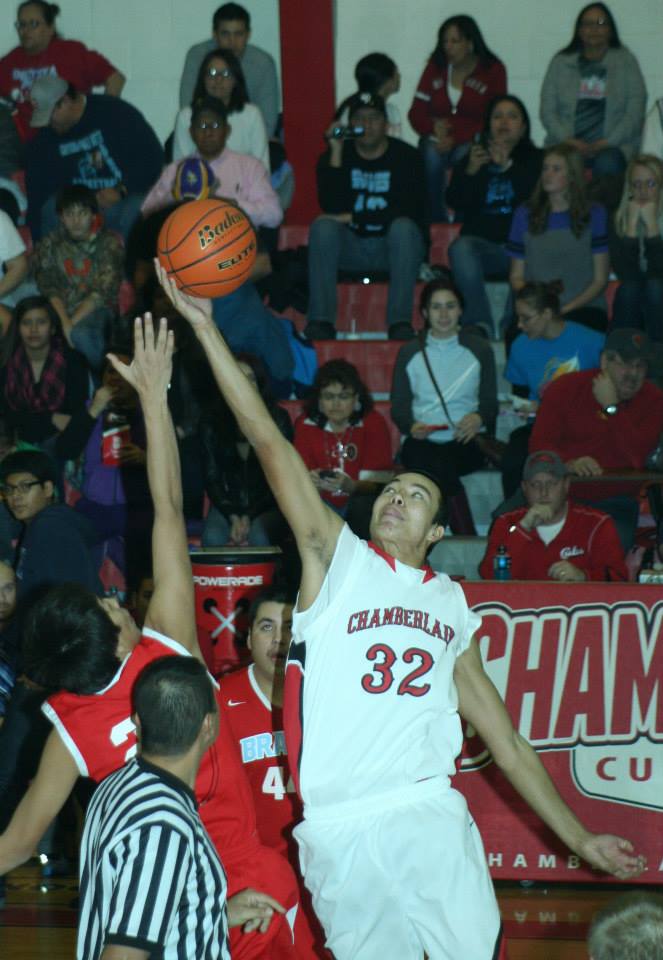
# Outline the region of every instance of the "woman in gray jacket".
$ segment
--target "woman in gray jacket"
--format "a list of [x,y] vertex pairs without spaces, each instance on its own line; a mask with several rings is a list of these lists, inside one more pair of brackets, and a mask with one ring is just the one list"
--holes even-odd
[[572,42],[553,57],[544,79],[541,94],[540,116],[547,133],[546,145],[555,145],[565,141],[580,150],[586,167],[591,168],[595,177],[623,173],[627,161],[639,147],[645,111],[646,91],[640,67],[632,53],[621,44],[615,22],[608,8],[602,3],[592,3],[582,9],[577,17]]

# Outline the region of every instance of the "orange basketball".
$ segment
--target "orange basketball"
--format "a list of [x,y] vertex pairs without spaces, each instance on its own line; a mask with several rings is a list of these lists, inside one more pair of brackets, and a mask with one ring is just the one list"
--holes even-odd
[[164,223],[159,234],[157,250],[160,263],[182,291],[193,296],[205,298],[221,297],[234,291],[248,278],[256,257],[257,247],[255,231],[247,216],[232,202],[223,197],[191,201],[183,204],[173,211]]

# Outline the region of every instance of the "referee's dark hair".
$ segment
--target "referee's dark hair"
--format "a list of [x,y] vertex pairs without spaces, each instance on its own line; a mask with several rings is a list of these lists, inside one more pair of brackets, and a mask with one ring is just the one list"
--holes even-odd
[[132,711],[140,720],[140,746],[143,753],[159,757],[176,756],[186,753],[199,735],[205,716],[218,712],[211,680],[204,665],[196,658],[175,655],[162,657],[152,662],[141,672],[134,685],[132,693]]

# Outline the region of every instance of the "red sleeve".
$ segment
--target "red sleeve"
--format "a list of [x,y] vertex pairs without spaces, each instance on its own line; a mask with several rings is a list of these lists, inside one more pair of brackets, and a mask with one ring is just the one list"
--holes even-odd
[[389,469],[393,464],[391,439],[388,426],[383,416],[377,410],[373,410],[365,417],[365,451],[362,457],[361,469],[370,470],[382,470]]
[[500,60],[496,60],[491,66],[489,72],[489,76],[487,82],[489,89],[489,99],[493,99],[494,97],[503,95],[507,93],[507,75],[505,66]]
[[88,90],[96,86],[103,86],[107,80],[117,69],[111,62],[98,52],[87,48],[84,44],[72,41],[79,48],[76,52],[79,62],[78,72]]
[[568,379],[574,375],[572,373],[548,384],[542,398],[529,441],[529,453],[539,450],[551,450],[556,452],[564,459],[563,451],[564,447],[564,427],[565,416],[562,412],[568,406],[563,401],[568,398]]
[[434,116],[432,110],[432,97],[434,92],[432,85],[433,79],[442,77],[439,70],[433,63],[428,63],[422,74],[408,114],[409,121],[414,130],[422,136],[432,135]]
[[598,522],[596,527],[591,536],[588,554],[588,563],[583,568],[588,580],[603,581],[628,581],[628,573],[625,561],[624,553],[614,521],[610,516],[604,515]]
[[310,424],[306,424],[306,415],[302,414],[297,419],[295,423],[293,445],[309,470],[314,469],[321,465],[316,462],[314,440],[314,432],[317,428]]

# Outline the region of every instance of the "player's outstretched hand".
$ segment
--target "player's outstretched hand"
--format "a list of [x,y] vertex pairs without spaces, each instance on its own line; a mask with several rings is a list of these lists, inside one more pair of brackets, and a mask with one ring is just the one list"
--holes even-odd
[[246,888],[227,900],[228,927],[242,926],[244,932],[258,931],[262,933],[266,932],[274,912],[285,914],[285,908],[269,895],[250,888]]
[[189,321],[194,328],[212,322],[212,300],[196,298],[182,292],[177,286],[174,280],[170,278],[165,270],[156,257],[154,263],[157,276],[160,284],[170,300],[182,317]]
[[148,396],[165,396],[171,379],[174,344],[174,333],[168,330],[166,319],[160,319],[158,332],[155,337],[152,315],[147,312],[143,318],[136,317],[134,327],[134,355],[130,364],[126,364],[113,354],[108,353],[108,358],[114,368],[137,392],[142,399]]
[[632,879],[640,875],[647,867],[646,858],[642,855],[635,855],[633,846],[628,840],[609,834],[590,834],[579,851],[580,856],[594,867],[612,874],[622,880]]

